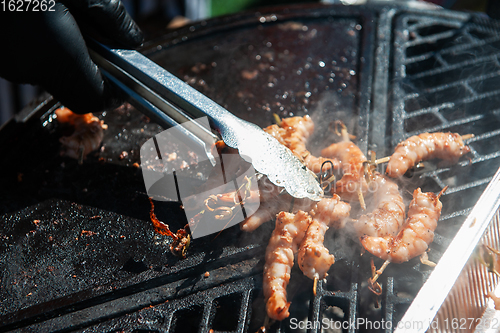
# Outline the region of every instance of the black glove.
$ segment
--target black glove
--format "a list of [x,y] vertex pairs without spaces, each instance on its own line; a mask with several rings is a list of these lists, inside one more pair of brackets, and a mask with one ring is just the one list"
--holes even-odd
[[[98,68],[91,60],[82,33],[106,44],[118,47],[134,48],[140,46],[143,40],[142,32],[128,14],[120,0],[67,0],[55,2],[46,0],[46,11],[35,12],[30,9],[23,12],[0,10],[0,43],[2,50],[0,54],[0,76],[16,83],[27,83],[41,86],[69,108],[78,113],[98,112],[107,107],[116,105],[118,96],[110,85],[106,83]],[[47,11],[50,7],[54,11]]]

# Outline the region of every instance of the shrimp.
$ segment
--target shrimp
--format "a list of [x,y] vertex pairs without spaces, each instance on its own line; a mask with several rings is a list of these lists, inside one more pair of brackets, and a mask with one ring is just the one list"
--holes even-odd
[[107,129],[107,125],[101,120],[89,113],[81,115],[74,113],[67,108],[63,107],[55,111],[57,118],[60,123],[66,123],[74,127],[74,131],[71,136],[61,137],[59,140],[63,147],[62,154],[77,159],[84,158],[91,152],[99,148],[101,144],[104,135],[103,130]]
[[397,184],[377,172],[370,183],[370,189],[376,189],[374,196],[376,208],[373,212],[361,216],[358,220],[353,223],[353,226],[356,230],[359,236],[371,236],[384,237],[390,235],[395,236],[403,224],[405,216],[405,208],[401,194],[399,192]]
[[300,245],[298,253],[298,264],[304,275],[312,279],[323,279],[328,275],[327,272],[335,261],[334,256],[330,254],[328,250],[324,245],[324,236],[329,227],[332,226],[337,229],[343,228],[350,213],[350,205],[341,201],[337,194],[332,198],[324,198],[315,205],[309,212],[313,219]]
[[436,133],[423,133],[417,136],[413,136],[398,144],[388,163],[386,170],[386,174],[394,178],[404,175],[406,171],[421,161],[436,158],[440,158],[451,162],[456,163],[460,157],[470,152],[470,148],[464,144],[461,136],[456,133],[446,133],[438,132]]
[[292,198],[288,193],[283,192],[283,188],[276,186],[269,181],[267,177],[263,177],[259,182],[260,196],[260,200],[261,204],[255,213],[240,223],[240,229],[246,232],[251,232],[258,228],[262,224],[275,218],[277,213],[281,211],[288,211],[290,210],[295,213],[300,210],[308,211],[315,202],[308,199],[302,199]]
[[388,235],[384,237],[374,236],[365,236],[359,237],[363,246],[367,251],[380,258],[395,263],[402,263],[422,254],[427,250],[429,244],[433,241],[434,235],[434,231],[437,226],[437,222],[441,214],[442,204],[439,199],[447,188],[446,186],[437,196],[433,192],[422,193],[420,188],[416,189],[413,194],[413,200],[411,201],[405,226],[396,236]]
[[319,173],[324,162],[331,161],[333,166],[336,168],[340,167],[338,160],[322,157],[318,157],[314,156],[307,150],[306,146],[307,140],[314,130],[314,124],[311,118],[307,115],[303,117],[291,117],[282,119],[280,126],[276,125],[272,125],[263,129],[269,134],[276,138],[281,143],[290,149],[299,159],[303,160],[306,166],[312,171],[316,173]]
[[289,282],[291,270],[294,263],[294,255],[297,251],[299,244],[303,238],[312,220],[308,213],[300,210],[297,214],[281,212],[277,215],[275,228],[272,234],[267,247],[265,260],[263,286],[264,296],[266,300],[266,309],[268,317],[277,320],[283,320],[289,316],[289,310],[290,302],[287,301],[287,295],[286,288]]
[[363,164],[367,161],[366,157],[358,146],[351,141],[345,125],[339,121],[342,128],[341,133],[342,141],[337,143],[332,144],[321,151],[321,155],[326,157],[335,158],[340,160],[343,173],[343,177],[338,181],[336,183],[334,188],[332,188],[332,193],[337,193],[345,200],[352,201],[357,199],[361,201],[363,197],[359,195],[367,192],[367,183],[364,177],[364,168]]

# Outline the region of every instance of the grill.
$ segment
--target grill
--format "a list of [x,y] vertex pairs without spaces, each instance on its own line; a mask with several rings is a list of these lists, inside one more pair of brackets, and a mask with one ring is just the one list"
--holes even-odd
[[[450,188],[442,198],[443,212],[428,258],[437,262],[500,164],[499,155],[500,41],[498,24],[481,16],[420,7],[376,5],[364,6],[307,6],[271,9],[199,22],[168,34],[145,45],[145,54],[237,115],[264,127],[273,122],[272,112],[284,116],[311,114],[319,128],[311,141],[328,141],[329,131],[320,125],[342,118],[354,133],[362,151],[372,150],[385,157],[401,139],[426,131],[453,131],[473,134],[471,159],[450,167],[426,161],[424,171],[413,174],[410,186],[436,192],[448,184]],[[2,164],[1,186],[0,269],[2,275],[0,331],[171,332],[256,332],[264,322],[265,312],[262,291],[262,273],[265,248],[273,226],[269,222],[250,235],[231,227],[218,236],[196,239],[185,260],[179,261],[168,252],[167,239],[154,233],[149,220],[149,206],[140,171],[132,165],[139,160],[139,146],[162,129],[126,106],[100,115],[109,126],[104,141],[104,149],[90,156],[82,165],[59,156],[57,139],[62,131],[48,112],[57,107],[47,102],[40,107],[44,115],[37,119],[11,121],[0,132]],[[337,331],[356,332],[379,330],[392,332],[432,270],[415,259],[400,265],[390,265],[379,280],[383,288],[378,308],[366,282],[370,275],[370,255],[359,256],[360,248],[343,230],[328,234],[326,243],[337,259],[326,282],[319,282],[316,296],[312,292],[312,283],[295,266],[288,290],[292,303],[290,318],[269,328],[273,332],[328,332],[320,326],[299,327],[299,322],[329,322]],[[178,203],[157,203],[156,215],[176,229],[187,223]],[[125,159],[118,158],[123,150],[130,152]],[[359,321],[361,325],[341,325]],[[383,327],[369,326],[385,322]]]

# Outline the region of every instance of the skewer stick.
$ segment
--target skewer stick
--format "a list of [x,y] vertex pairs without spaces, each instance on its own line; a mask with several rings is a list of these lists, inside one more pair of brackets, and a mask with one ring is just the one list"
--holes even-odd
[[317,293],[317,287],[318,277],[319,279],[318,275],[316,275],[314,276],[313,285],[313,293],[315,297]]
[[366,210],[366,205],[365,203],[363,194],[361,188],[358,188],[357,191],[357,193],[361,208],[364,210]]
[[381,158],[374,161],[374,164],[378,165],[379,164],[389,162],[389,161],[391,157],[392,156],[386,156],[388,157]]
[[420,260],[422,264],[432,267],[435,267],[436,265],[437,264],[429,260],[427,253],[428,252],[424,252],[420,257]]
[[461,138],[463,140],[467,140],[473,138],[474,138],[475,135],[473,134],[464,134],[466,135],[462,135]]
[[386,268],[390,263],[390,260],[386,260],[383,265],[382,265],[380,269],[376,270],[374,275],[371,279],[371,282],[374,283],[375,283],[380,276]]
[[281,126],[282,121],[278,114],[274,113],[273,114],[274,120],[278,126]]

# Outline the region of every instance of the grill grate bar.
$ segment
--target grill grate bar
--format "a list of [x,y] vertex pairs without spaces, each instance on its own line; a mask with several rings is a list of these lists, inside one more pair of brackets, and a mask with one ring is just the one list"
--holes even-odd
[[[482,114],[478,115],[452,121],[448,122],[448,123],[435,126],[427,128],[426,131],[431,132],[441,131],[451,127],[453,127],[466,124],[475,122],[475,121],[483,119],[485,116]],[[421,129],[406,133],[404,136],[405,138],[422,133],[422,129]]]
[[441,215],[440,221],[442,221],[453,218],[459,216],[467,216],[470,212],[473,209],[471,208],[468,208],[461,210],[442,216]]
[[[496,52],[486,56],[478,56],[472,60],[468,60],[454,64],[449,64],[444,60],[442,60],[444,66],[438,66],[438,67],[415,74],[409,74],[407,78],[415,79],[419,79],[427,77],[445,73],[454,70],[460,70],[466,66],[470,66],[477,65],[483,63],[492,62],[496,63],[500,57],[500,53]],[[409,59],[404,63],[407,65],[414,63],[418,63],[419,61],[426,60],[432,58],[428,55],[418,59],[415,57]],[[433,55],[436,59],[439,55]],[[439,58],[443,59],[440,53]]]

